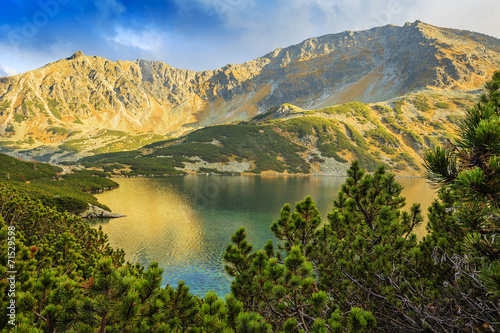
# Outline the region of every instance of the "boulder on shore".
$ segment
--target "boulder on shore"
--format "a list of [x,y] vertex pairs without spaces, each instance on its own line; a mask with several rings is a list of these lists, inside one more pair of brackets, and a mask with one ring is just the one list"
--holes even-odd
[[121,214],[110,212],[99,207],[89,204],[89,208],[85,211],[83,212],[78,215],[82,218],[115,218],[124,217],[126,216]]

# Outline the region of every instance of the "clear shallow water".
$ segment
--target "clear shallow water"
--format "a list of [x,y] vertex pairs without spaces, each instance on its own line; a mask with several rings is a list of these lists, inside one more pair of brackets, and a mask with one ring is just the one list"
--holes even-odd
[[[164,284],[176,286],[179,279],[185,280],[193,294],[204,296],[207,291],[214,290],[221,297],[230,292],[230,278],[224,271],[223,255],[233,233],[242,225],[246,228],[249,242],[253,244],[255,249],[262,248],[268,239],[274,239],[269,227],[273,221],[277,219],[284,203],[294,204],[309,194],[313,197],[324,221],[332,206],[332,202],[346,178],[340,177],[312,176],[307,177],[251,176],[210,176],[188,175],[189,176],[145,178],[123,178],[115,179],[121,186],[117,189],[97,195],[99,201],[107,205],[115,212],[127,215],[127,217],[109,220],[96,220],[89,222],[95,227],[101,225],[104,232],[108,234],[110,243],[113,247],[125,249],[126,260],[146,265],[151,261],[157,261],[164,270]],[[419,202],[426,208],[434,199],[434,191],[430,188],[425,179],[406,179],[397,179],[405,187],[403,194],[407,199],[407,208],[414,202]],[[419,232],[423,233],[424,225]]]

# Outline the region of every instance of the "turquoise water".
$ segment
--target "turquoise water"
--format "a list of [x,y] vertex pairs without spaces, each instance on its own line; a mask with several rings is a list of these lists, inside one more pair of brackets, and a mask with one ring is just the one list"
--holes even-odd
[[[280,210],[284,203],[294,203],[311,194],[324,219],[332,207],[332,202],[345,179],[341,177],[311,176],[282,177],[278,176],[210,176],[188,175],[189,176],[145,178],[121,178],[115,179],[121,186],[117,189],[97,195],[99,201],[107,205],[115,212],[127,215],[123,218],[108,220],[91,221],[93,226],[102,226],[104,232],[108,234],[111,246],[126,250],[126,260],[146,265],[151,261],[157,261],[164,270],[164,284],[177,285],[179,279],[185,280],[192,293],[202,297],[212,289],[221,297],[230,292],[230,278],[224,271],[223,255],[233,233],[242,225],[246,228],[249,242],[253,244],[255,249],[262,248],[268,239],[274,239],[269,227],[279,216]],[[397,179],[405,188],[403,193],[407,198],[407,203],[420,202],[425,208],[433,201],[434,193],[427,184],[425,179]]]

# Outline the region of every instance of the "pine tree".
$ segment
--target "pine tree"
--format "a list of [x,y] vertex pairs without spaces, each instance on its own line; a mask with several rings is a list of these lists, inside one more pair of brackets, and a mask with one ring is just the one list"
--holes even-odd
[[318,298],[312,263],[307,261],[303,254],[301,245],[293,245],[283,262],[278,257],[270,241],[264,249],[251,253],[252,246],[246,240],[245,230],[241,228],[232,236],[233,244],[228,246],[224,257],[226,263],[226,271],[236,279],[232,284],[231,289],[234,296],[228,298],[230,308],[237,308],[237,316],[234,310],[230,320],[235,326],[237,332],[269,332],[269,325],[264,323],[263,320],[271,325],[273,332],[282,331],[293,332],[288,328],[292,326],[298,329],[309,330],[315,322],[316,317],[323,318],[328,314],[325,302],[309,302]]
[[321,219],[320,214],[311,196],[306,196],[306,198],[300,202],[296,203],[294,212],[291,215],[291,207],[289,204],[285,204],[281,211],[280,218],[271,225],[271,230],[277,239],[284,241],[284,246],[280,245],[279,249],[286,249],[287,254],[295,244],[299,246],[305,256],[310,250],[310,245],[314,237],[314,233],[321,223]]
[[[500,317],[498,311],[498,296],[500,296],[500,244],[494,240],[499,231],[500,185],[500,72],[496,72],[491,80],[485,84],[486,91],[475,106],[466,111],[465,118],[458,127],[456,140],[445,148],[438,147],[426,152],[424,160],[428,178],[441,188],[441,198],[445,198],[445,204],[434,203],[432,207],[429,227],[430,235],[422,242],[427,248],[427,253],[433,251],[435,262],[439,258],[439,276],[449,287],[442,291],[450,295],[449,304],[454,304],[448,311],[452,311],[454,319],[450,327],[473,327],[478,330],[497,328]],[[463,306],[467,306],[468,312],[455,312]]]
[[124,264],[123,251],[111,249],[102,230],[93,229],[76,217],[49,208],[9,188],[0,186],[0,251],[8,253],[9,238],[15,229],[16,309],[16,326],[8,324],[7,307],[11,299],[7,292],[9,288],[7,255],[0,258],[0,302],[1,306],[0,331],[5,332],[159,332],[231,332],[236,329],[238,316],[242,311],[242,304],[229,296],[227,303],[218,299],[215,293],[210,293],[203,300],[191,295],[187,286],[181,280],[176,288],[169,286],[161,288],[163,271],[155,261],[147,266]]
[[402,188],[395,180],[393,175],[385,172],[382,166],[372,174],[365,173],[355,161],[348,172],[349,176],[334,203],[334,209],[328,216],[328,223],[322,226],[319,212],[310,196],[296,204],[293,214],[290,205],[286,204],[281,211],[280,218],[272,224],[271,230],[282,243],[278,246],[286,255],[284,261],[270,242],[262,249],[252,253],[252,246],[247,242],[244,229],[239,229],[232,238],[233,244],[228,246],[225,253],[226,271],[235,278],[231,288],[235,298],[242,303],[244,311],[256,312],[272,325],[273,331],[294,332],[335,332],[347,329],[360,332],[373,329],[378,322],[385,328],[412,329],[418,328],[413,319],[405,317],[402,313],[411,311],[405,302],[405,284],[418,279],[412,274],[405,276],[414,266],[414,250],[416,246],[416,236],[410,232],[422,221],[419,204],[412,207],[409,212],[400,212],[406,200],[400,196]]
[[405,293],[407,286],[416,278],[411,271],[413,267],[413,251],[417,244],[416,237],[412,232],[422,220],[419,205],[414,205],[409,212],[400,212],[406,201],[401,195],[402,187],[395,180],[394,175],[387,173],[383,167],[379,167],[373,174],[366,174],[355,160],[348,171],[348,177],[340,190],[332,211],[328,216],[328,222],[317,232],[313,254],[310,258],[317,268],[320,289],[325,291],[334,301],[340,311],[353,313],[355,307],[371,312],[374,317],[372,324],[376,321],[378,327],[389,332],[393,328],[412,330],[416,329],[413,319],[403,315],[408,309],[408,297]]

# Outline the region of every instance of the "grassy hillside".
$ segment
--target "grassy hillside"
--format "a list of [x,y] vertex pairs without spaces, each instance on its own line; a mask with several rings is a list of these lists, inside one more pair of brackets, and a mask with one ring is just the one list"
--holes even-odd
[[[159,141],[165,140],[165,136],[153,133],[141,134],[132,134],[124,131],[105,129],[85,129],[70,127],[52,126],[40,132],[34,130],[16,138],[16,140],[4,140],[0,141],[0,152],[11,153],[28,158],[34,158],[38,161],[56,163],[63,161],[74,161],[85,156],[104,153],[126,151],[136,149],[148,144]],[[37,140],[38,144],[34,144]]]
[[250,172],[259,173],[263,171],[272,170],[278,172],[301,173],[309,173],[309,167],[305,160],[299,154],[307,149],[290,141],[278,134],[269,126],[263,126],[242,124],[240,125],[223,125],[208,127],[194,132],[181,139],[162,141],[146,146],[139,150],[130,152],[102,154],[83,159],[79,162],[88,167],[102,165],[103,170],[117,172],[117,168],[126,166],[131,170],[121,172],[128,175],[179,174],[185,173],[175,168],[184,168],[183,162],[191,162],[191,158],[198,157],[210,163],[226,163],[231,160],[240,161],[253,161],[254,165]]
[[107,174],[97,171],[85,170],[62,174],[63,170],[62,168],[44,163],[23,161],[0,153],[0,182],[6,183],[33,198],[38,199],[44,204],[55,208],[61,211],[69,211],[76,214],[85,210],[89,203],[108,210],[109,208],[99,203],[95,197],[90,193],[117,186],[118,184],[110,179],[106,178]]
[[156,142],[132,151],[101,154],[79,160],[84,166],[98,168],[114,174],[137,175],[183,174],[189,172],[241,173],[334,174],[342,175],[351,161],[357,159],[363,168],[372,171],[380,164],[403,176],[421,176],[421,157],[424,150],[444,142],[453,135],[454,129],[463,117],[463,110],[474,102],[472,96],[458,93],[426,91],[406,96],[402,99],[376,104],[354,102],[316,110],[306,110],[287,104],[273,108],[245,122],[205,127],[180,138]]

